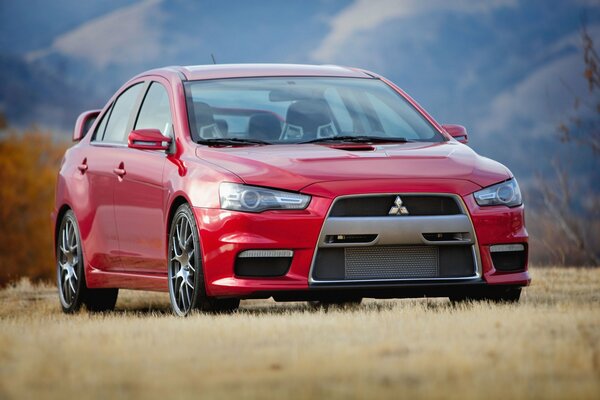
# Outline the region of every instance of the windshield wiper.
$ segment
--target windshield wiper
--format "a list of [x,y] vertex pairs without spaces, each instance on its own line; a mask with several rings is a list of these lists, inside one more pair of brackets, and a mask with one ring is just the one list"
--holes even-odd
[[272,143],[256,139],[244,138],[237,138],[231,137],[233,138],[219,138],[203,139],[195,141],[200,144],[212,146],[210,145],[226,145],[224,146],[231,145],[269,145]]
[[316,143],[339,142],[362,143],[380,143],[389,142],[400,143],[404,143],[411,142],[407,139],[402,137],[392,137],[370,136],[363,135],[361,136],[352,136],[349,135],[345,136],[337,136],[333,137],[319,138],[307,141],[301,142],[301,144]]

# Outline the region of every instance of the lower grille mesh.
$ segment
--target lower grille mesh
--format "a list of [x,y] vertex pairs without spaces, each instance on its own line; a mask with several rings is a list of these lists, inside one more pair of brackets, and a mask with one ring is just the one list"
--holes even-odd
[[345,267],[345,279],[399,279],[422,278],[434,278],[439,276],[439,247],[431,246],[387,246],[385,247],[350,247],[344,249]]

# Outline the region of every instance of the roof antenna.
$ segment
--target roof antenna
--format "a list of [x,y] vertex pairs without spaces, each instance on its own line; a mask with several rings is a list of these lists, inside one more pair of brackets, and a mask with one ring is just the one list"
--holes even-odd
[[213,53],[211,53],[211,57],[214,65],[215,64],[216,65],[217,64]]

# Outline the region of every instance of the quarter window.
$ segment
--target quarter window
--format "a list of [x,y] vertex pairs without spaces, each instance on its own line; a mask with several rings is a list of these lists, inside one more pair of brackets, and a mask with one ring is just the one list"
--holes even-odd
[[100,122],[92,139],[96,141],[101,141],[103,138],[109,116],[112,110],[112,103],[111,105],[104,115],[103,114],[102,119]]

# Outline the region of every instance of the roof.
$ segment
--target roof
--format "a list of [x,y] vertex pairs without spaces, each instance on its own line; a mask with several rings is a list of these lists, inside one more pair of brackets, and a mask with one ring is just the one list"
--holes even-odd
[[187,80],[196,80],[243,77],[262,77],[285,76],[321,76],[342,77],[371,78],[374,77],[365,72],[357,69],[332,65],[313,65],[291,64],[217,64],[213,65],[205,65],[174,67],[170,68],[177,70],[184,75]]

